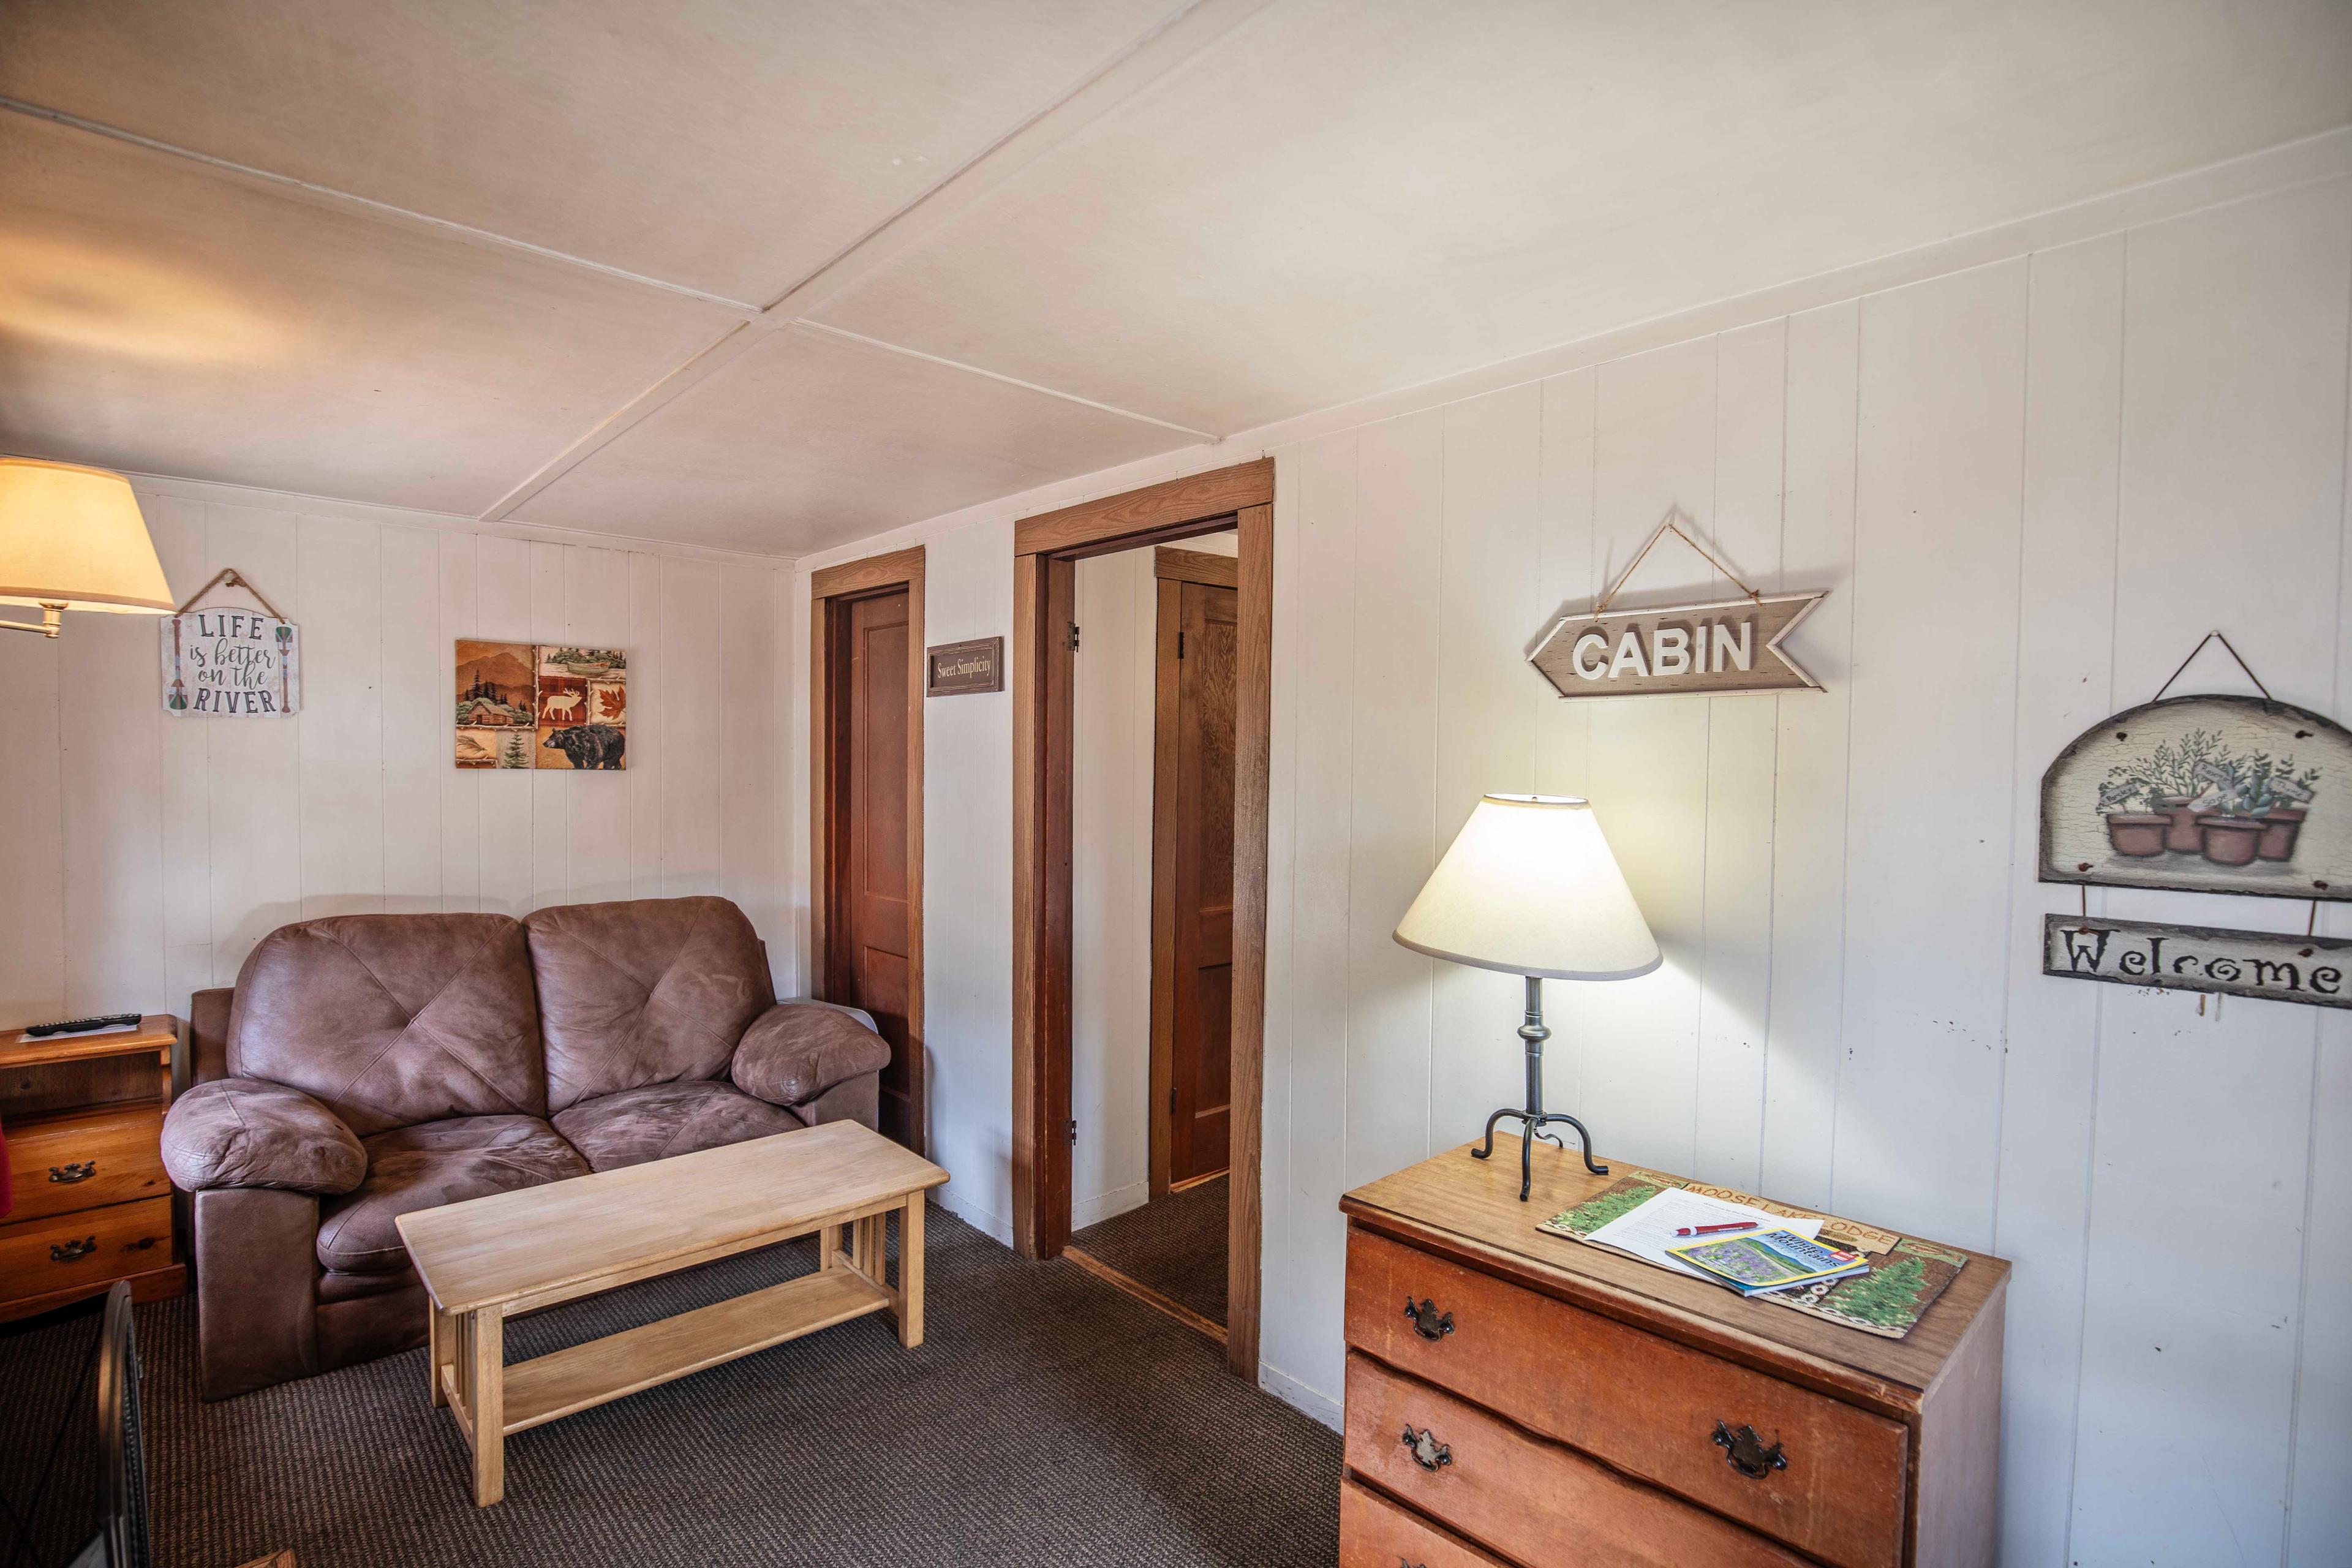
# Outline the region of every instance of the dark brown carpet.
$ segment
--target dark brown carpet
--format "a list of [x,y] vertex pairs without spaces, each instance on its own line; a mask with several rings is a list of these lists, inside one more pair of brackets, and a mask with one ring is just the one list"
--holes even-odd
[[[960,1568],[995,1563],[1116,1568],[1330,1564],[1337,1556],[1338,1435],[1223,1373],[1218,1346],[1066,1262],[1032,1266],[935,1206],[929,1228],[926,1344],[904,1352],[886,1318],[867,1317],[508,1439],[508,1500],[487,1510],[471,1506],[466,1450],[447,1414],[426,1406],[422,1350],[208,1406],[194,1397],[193,1302],[182,1299],[139,1309],[151,1475],[161,1568],[225,1568],[292,1546],[303,1568],[498,1564],[501,1568],[784,1564]],[[521,1359],[806,1271],[814,1258],[800,1243],[555,1310],[509,1328],[509,1359]],[[22,1407],[30,1385],[74,1377],[90,1329],[78,1321],[0,1339],[0,1411]],[[0,1418],[0,1444],[20,1442],[18,1423]]]
[[1221,1325],[1227,1321],[1227,1179],[1221,1176],[1076,1232],[1071,1243],[1106,1265]]

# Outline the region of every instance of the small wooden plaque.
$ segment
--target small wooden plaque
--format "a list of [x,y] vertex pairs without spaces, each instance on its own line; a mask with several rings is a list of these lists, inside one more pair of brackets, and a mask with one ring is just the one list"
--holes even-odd
[[1004,640],[1001,636],[932,646],[926,650],[926,695],[932,697],[1003,691],[1003,655]]

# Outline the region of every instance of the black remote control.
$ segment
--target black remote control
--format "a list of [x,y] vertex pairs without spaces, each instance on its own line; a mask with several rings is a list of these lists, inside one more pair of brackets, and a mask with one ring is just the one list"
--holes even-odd
[[137,1026],[142,1016],[134,1012],[49,1023],[27,1027],[23,1031],[27,1038],[43,1038],[124,1026]]

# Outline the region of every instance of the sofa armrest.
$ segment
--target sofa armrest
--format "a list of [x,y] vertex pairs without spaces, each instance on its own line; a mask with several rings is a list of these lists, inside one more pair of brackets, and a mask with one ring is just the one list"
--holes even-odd
[[177,1099],[166,1117],[161,1141],[163,1163],[175,1185],[189,1192],[218,1188],[271,1188],[324,1194],[344,1194],[358,1186],[367,1172],[367,1156],[358,1139],[327,1106],[296,1089],[253,1079],[222,1079],[197,1086]]
[[864,1074],[877,1074],[891,1059],[888,1043],[845,1010],[815,1002],[790,1002],[777,1005],[753,1021],[740,1041],[730,1073],[736,1087],[755,1097],[779,1106],[793,1107],[815,1099],[828,1089]]

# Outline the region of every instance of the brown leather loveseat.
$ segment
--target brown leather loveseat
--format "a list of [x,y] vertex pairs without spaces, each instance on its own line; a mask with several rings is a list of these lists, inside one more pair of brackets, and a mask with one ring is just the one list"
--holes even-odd
[[819,1003],[775,1003],[761,942],[731,901],[708,897],[544,908],[522,921],[477,914],[351,916],[308,921],[272,931],[250,953],[234,987],[192,997],[193,1086],[171,1108],[162,1142],[173,1181],[192,1194],[204,1394],[216,1399],[390,1353],[424,1342],[426,1301],[393,1224],[398,1214],[839,1120],[875,1124],[887,1047],[865,1015]]

